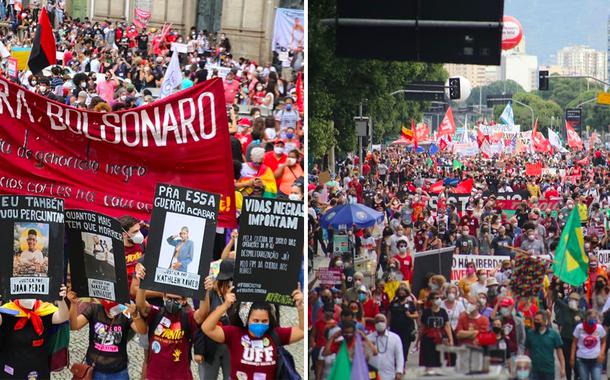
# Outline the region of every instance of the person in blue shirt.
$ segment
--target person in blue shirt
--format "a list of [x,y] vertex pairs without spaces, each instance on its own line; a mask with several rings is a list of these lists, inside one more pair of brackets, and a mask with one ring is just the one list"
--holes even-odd
[[193,241],[189,240],[189,228],[185,226],[181,228],[179,235],[173,235],[167,238],[167,242],[171,245],[175,247],[174,253],[170,264],[170,268],[180,271],[187,272],[187,268],[193,258]]

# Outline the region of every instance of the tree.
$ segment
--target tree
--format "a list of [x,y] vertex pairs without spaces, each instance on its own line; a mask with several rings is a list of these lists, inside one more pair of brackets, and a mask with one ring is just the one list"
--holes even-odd
[[[608,131],[608,127],[610,124],[610,106],[606,105],[598,105],[595,101],[581,105],[582,111],[582,115],[583,119],[582,124],[583,131],[588,126],[594,131],[599,133]],[[598,92],[597,90],[589,90],[581,93],[574,99],[567,104],[567,108],[573,108],[582,103],[596,97]]]
[[315,159],[320,159],[331,146],[336,146],[340,151],[347,152],[353,151],[357,142],[353,120],[357,113],[360,102],[366,100],[364,115],[371,116],[374,124],[373,141],[377,142],[386,136],[398,133],[401,124],[407,123],[412,118],[419,120],[426,104],[419,102],[406,101],[402,95],[388,96],[391,92],[404,88],[406,84],[415,81],[446,81],[447,74],[441,65],[435,64],[396,62],[388,62],[376,60],[358,60],[335,57],[335,29],[321,25],[320,20],[324,18],[332,18],[335,14],[336,0],[320,0],[309,4],[309,51],[308,96],[309,102],[308,117],[309,153]]
[[515,94],[520,93],[525,91],[518,83],[512,80],[507,80],[505,81],[497,81],[493,82],[488,85],[480,87],[476,87],[472,90],[470,95],[466,101],[466,105],[478,105],[480,99],[484,106],[488,95],[494,95]]
[[[562,116],[562,110],[557,103],[551,100],[545,100],[538,96],[532,93],[521,92],[513,95],[514,99],[531,107],[534,112],[534,119],[538,119],[538,124],[540,131],[544,127],[552,124],[556,125]],[[532,114],[530,110],[516,102],[512,103],[515,124],[521,125],[521,131],[531,130],[532,126]],[[497,121],[505,106],[506,105],[496,105],[494,108],[494,117]]]
[[604,90],[600,83],[593,82],[583,78],[554,78],[552,75],[549,80],[549,91],[535,91],[535,94],[546,100],[552,100],[558,104],[563,109],[565,109],[568,103],[572,102],[580,94],[589,90]]

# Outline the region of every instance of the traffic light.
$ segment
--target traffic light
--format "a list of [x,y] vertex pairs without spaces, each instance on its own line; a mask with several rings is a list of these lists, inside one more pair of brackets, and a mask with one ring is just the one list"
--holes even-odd
[[451,100],[458,99],[460,99],[461,95],[460,86],[460,79],[457,77],[453,78],[449,78],[449,96]]
[[539,84],[538,89],[541,91],[548,91],[549,89],[549,71],[547,70],[540,70],[539,73]]

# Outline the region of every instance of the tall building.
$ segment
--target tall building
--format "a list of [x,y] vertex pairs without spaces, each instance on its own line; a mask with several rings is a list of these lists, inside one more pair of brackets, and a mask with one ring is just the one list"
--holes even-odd
[[605,81],[608,75],[608,71],[607,52],[599,51],[584,45],[578,45],[565,47],[558,51],[557,56],[557,63],[563,71],[563,75],[584,76],[590,76]]
[[501,80],[512,80],[518,83],[527,92],[537,89],[538,75],[538,57],[536,56],[524,54],[515,54],[510,52],[508,53],[503,53],[501,59],[501,65],[500,74]]

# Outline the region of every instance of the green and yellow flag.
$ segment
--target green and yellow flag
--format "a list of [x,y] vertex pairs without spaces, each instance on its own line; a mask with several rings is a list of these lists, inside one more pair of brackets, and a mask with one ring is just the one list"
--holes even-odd
[[455,170],[463,168],[463,164],[459,161],[456,159],[454,159],[452,164],[453,168],[453,170]]
[[347,347],[345,341],[343,341],[336,357],[330,373],[327,380],[345,380],[351,378],[351,364]]
[[579,286],[583,284],[588,277],[588,257],[584,249],[584,241],[580,218],[577,208],[574,208],[570,214],[564,228],[558,245],[556,249],[552,268],[555,276],[564,282],[574,286]]

